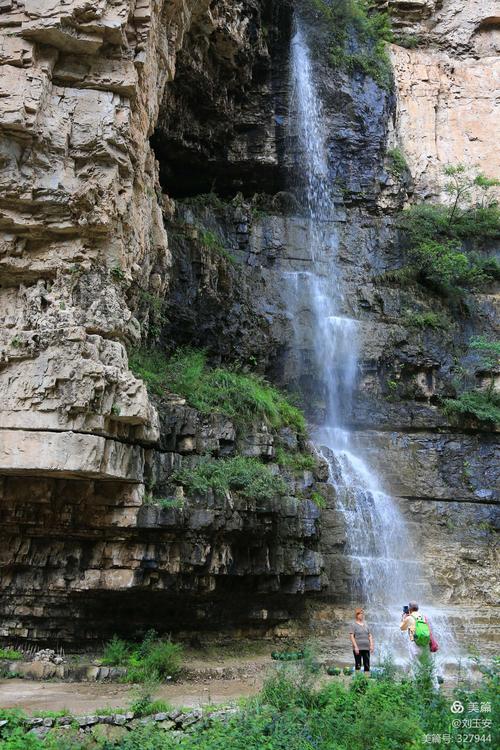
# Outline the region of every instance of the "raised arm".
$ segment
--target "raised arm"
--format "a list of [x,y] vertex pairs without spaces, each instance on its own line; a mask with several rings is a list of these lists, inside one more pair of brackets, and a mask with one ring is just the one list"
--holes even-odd
[[409,623],[410,618],[410,614],[403,617],[403,618],[400,625],[400,629],[401,631],[405,631],[408,629],[410,622]]

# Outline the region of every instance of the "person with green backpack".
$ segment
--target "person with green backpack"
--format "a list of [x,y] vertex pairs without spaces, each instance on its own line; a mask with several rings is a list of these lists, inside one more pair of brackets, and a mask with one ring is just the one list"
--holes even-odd
[[[407,631],[409,636],[408,645],[410,660],[410,669],[414,670],[417,662],[425,652],[429,651],[433,653],[438,650],[437,642],[434,638],[427,618],[423,615],[419,613],[419,607],[417,602],[412,601],[409,605],[404,607],[402,620],[400,626],[400,631]],[[433,669],[433,683],[436,690],[438,687],[438,683],[434,668]]]
[[408,631],[409,639],[409,647],[410,661],[412,664],[417,657],[418,659],[424,649],[429,648],[431,636],[430,628],[426,617],[418,613],[419,608],[417,602],[410,602],[408,606],[404,608],[402,620],[400,626],[401,631]]

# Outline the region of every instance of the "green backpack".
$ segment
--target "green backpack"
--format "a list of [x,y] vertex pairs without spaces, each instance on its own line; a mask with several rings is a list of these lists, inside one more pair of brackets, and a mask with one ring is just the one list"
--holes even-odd
[[426,620],[423,616],[420,615],[415,618],[416,622],[415,626],[414,639],[415,644],[420,647],[424,647],[429,645],[430,641],[430,628]]

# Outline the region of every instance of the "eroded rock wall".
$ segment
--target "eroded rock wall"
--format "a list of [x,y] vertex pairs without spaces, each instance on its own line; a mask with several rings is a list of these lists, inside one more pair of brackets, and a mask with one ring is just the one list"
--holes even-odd
[[[193,93],[197,107],[203,99],[223,124],[242,85],[265,87],[270,65],[258,2],[132,0],[5,2],[0,11],[0,61],[2,68],[0,123],[2,164],[0,286],[0,418],[2,634],[50,640],[98,639],[117,630],[116,612],[129,635],[152,625],[152,607],[159,629],[189,627],[199,624],[273,623],[289,615],[286,598],[320,586],[322,564],[318,549],[318,512],[314,504],[295,497],[293,480],[287,503],[249,504],[231,496],[187,500],[183,507],[166,510],[147,504],[146,484],[160,488],[174,469],[204,453],[230,455],[236,451],[273,459],[273,437],[256,430],[236,439],[234,426],[203,418],[175,403],[161,402],[160,415],[143,382],[129,371],[127,352],[153,333],[154,313],[169,293],[172,259],[163,219],[171,210],[171,200],[160,192],[157,163],[150,142],[168,84],[166,116],[185,134],[189,111],[176,111],[176,91],[191,69],[204,76],[205,85]],[[238,278],[220,258],[206,259],[205,276],[230,280],[227,289],[238,303]],[[228,83],[223,107],[224,91],[216,92],[219,76]]]
[[[1,265],[2,363],[0,375],[2,446],[2,470],[74,473],[74,457],[79,456],[77,473],[142,481],[140,472],[128,471],[125,457],[121,475],[106,470],[106,451],[137,453],[140,449],[115,440],[150,443],[158,438],[157,418],[144,387],[128,370],[125,343],[140,340],[140,325],[134,315],[134,300],[141,290],[166,291],[169,252],[156,191],[156,165],[147,139],[157,115],[158,93],[172,74],[180,29],[169,31],[168,18],[160,19],[160,3],[111,2],[28,2],[6,4],[1,16],[3,85],[8,96],[1,99],[0,127],[2,134]],[[19,450],[18,429],[24,430],[25,450]],[[189,24],[190,8],[185,7],[184,25]]]
[[248,431],[236,437],[235,425],[219,415],[206,417],[180,403],[159,404],[162,415],[162,450],[153,453],[147,470],[153,490],[145,500],[140,486],[117,481],[46,477],[4,476],[0,481],[1,520],[0,577],[0,636],[28,638],[45,642],[98,643],[118,632],[132,638],[154,627],[160,632],[190,633],[215,630],[220,634],[232,631],[266,634],[277,624],[301,612],[301,595],[322,589],[323,560],[318,548],[320,512],[310,494],[324,478],[324,471],[285,476],[289,495],[257,500],[242,497],[235,493],[215,494],[171,495],[171,471],[195,465],[202,455],[233,455],[236,450],[245,455],[273,460],[275,436],[266,431]]
[[454,0],[411,2],[391,0],[387,4],[394,15],[396,31],[416,46],[413,50],[394,44],[391,48],[398,102],[394,137],[405,153],[420,197],[441,196],[446,178],[441,171],[448,164],[463,164],[476,167],[488,177],[497,177],[500,173],[500,155],[494,145],[498,137],[498,95],[500,87],[500,14],[495,0]]

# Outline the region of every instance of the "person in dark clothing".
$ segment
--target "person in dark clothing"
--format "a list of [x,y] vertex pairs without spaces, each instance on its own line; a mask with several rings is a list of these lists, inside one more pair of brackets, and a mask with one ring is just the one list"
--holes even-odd
[[364,612],[362,608],[355,609],[355,620],[350,632],[350,637],[352,645],[355,662],[355,670],[358,671],[361,669],[361,662],[363,662],[363,668],[365,673],[369,673],[370,669],[370,655],[374,650],[374,641],[368,625],[364,620]]

